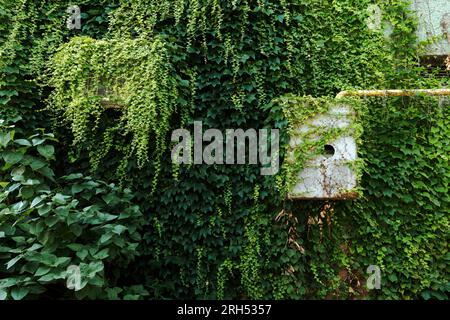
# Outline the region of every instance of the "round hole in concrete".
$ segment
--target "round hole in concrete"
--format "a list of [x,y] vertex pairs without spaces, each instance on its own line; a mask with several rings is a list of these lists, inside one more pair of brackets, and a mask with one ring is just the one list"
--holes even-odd
[[324,148],[324,153],[323,153],[326,158],[330,158],[334,156],[335,152],[335,148],[331,145],[325,145]]

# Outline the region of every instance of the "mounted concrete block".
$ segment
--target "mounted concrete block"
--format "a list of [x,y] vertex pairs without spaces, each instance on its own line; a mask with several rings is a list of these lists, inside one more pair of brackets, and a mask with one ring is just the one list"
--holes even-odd
[[[340,200],[356,198],[357,194],[356,190],[357,184],[357,173],[352,165],[357,159],[357,147],[355,139],[351,134],[352,130],[344,130],[352,125],[352,116],[354,111],[350,106],[342,105],[336,105],[330,109],[327,113],[319,115],[309,120],[302,126],[298,128],[299,137],[309,137],[307,141],[319,141],[324,133],[332,131],[339,132],[347,132],[347,135],[339,136],[330,141],[327,141],[323,149],[310,159],[306,161],[304,167],[298,175],[297,183],[290,192],[289,197],[292,199],[331,199]],[[290,159],[292,160],[294,150],[306,142],[301,138],[291,137],[290,145],[291,151]]]
[[437,37],[437,41],[427,47],[424,55],[433,56],[441,56],[450,54],[450,0],[415,0],[411,7],[417,12],[419,20],[418,35],[419,41],[424,41]]

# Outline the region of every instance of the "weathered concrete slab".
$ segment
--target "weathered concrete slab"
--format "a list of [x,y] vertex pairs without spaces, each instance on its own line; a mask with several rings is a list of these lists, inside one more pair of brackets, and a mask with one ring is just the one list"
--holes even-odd
[[[358,158],[357,153],[357,146],[354,137],[347,135],[338,137],[333,140],[328,142],[322,154],[314,157],[305,163],[305,167],[298,175],[298,182],[290,193],[289,197],[293,199],[333,199],[338,200],[355,198],[357,194],[356,190],[357,184],[357,175],[350,163],[354,162]],[[303,133],[314,132],[319,127],[331,130],[338,128],[343,130],[352,124],[350,115],[353,111],[350,106],[340,105],[335,106],[326,114],[318,115],[303,126],[299,127],[298,131]],[[297,146],[304,142],[299,139],[293,138],[290,143],[292,150]]]
[[417,12],[419,19],[418,37],[421,42],[434,37],[442,37],[443,39],[427,47],[425,55],[450,55],[450,0],[415,0],[411,7]]

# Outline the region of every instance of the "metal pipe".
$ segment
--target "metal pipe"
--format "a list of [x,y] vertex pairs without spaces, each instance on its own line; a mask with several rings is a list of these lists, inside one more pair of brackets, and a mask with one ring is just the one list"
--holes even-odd
[[414,89],[408,90],[365,90],[347,91],[343,91],[339,93],[336,97],[338,99],[345,97],[351,96],[362,97],[384,97],[417,96],[423,95],[428,96],[450,96],[450,89]]

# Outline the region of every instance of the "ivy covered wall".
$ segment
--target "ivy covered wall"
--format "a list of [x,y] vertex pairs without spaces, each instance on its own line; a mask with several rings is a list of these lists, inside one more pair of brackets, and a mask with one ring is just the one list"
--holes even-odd
[[[0,268],[0,298],[185,298],[318,299],[387,298],[391,299],[448,298],[449,137],[449,109],[445,99],[423,98],[364,99],[363,132],[359,153],[365,164],[361,183],[363,195],[359,200],[340,202],[293,202],[285,200],[286,171],[274,176],[261,177],[258,166],[195,165],[174,167],[170,158],[170,131],[180,127],[191,128],[194,121],[202,121],[204,128],[280,128],[282,146],[288,145],[288,120],[277,98],[289,94],[333,97],[344,89],[435,88],[446,86],[446,79],[429,78],[417,64],[416,21],[407,1],[296,0],[292,1],[244,0],[77,1],[82,13],[81,30],[67,29],[68,1],[0,1],[0,67],[1,143]],[[383,13],[383,25],[390,26],[391,34],[367,28],[368,6],[377,3]],[[66,288],[67,266],[80,265],[84,288],[75,292]],[[383,273],[380,291],[365,288],[368,265],[378,265]],[[105,85],[118,95],[122,108],[103,108],[99,92]],[[137,56],[146,60],[143,64],[133,61]]]

